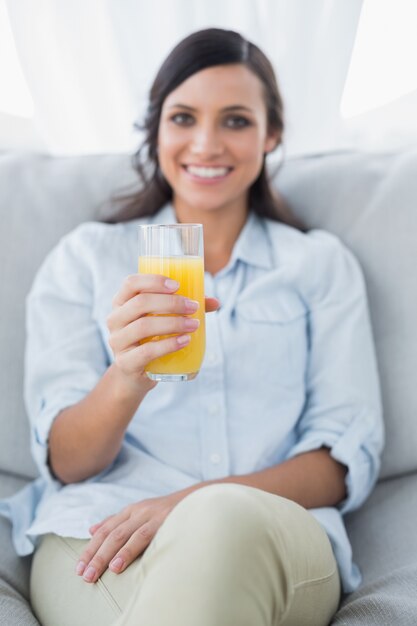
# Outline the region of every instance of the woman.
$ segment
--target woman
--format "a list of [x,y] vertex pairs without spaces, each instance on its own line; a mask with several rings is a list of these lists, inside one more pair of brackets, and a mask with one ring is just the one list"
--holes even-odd
[[[41,267],[28,300],[28,329],[26,399],[33,426],[33,449],[43,477],[11,503],[15,523],[24,516],[27,525],[16,530],[16,547],[22,555],[36,548],[31,575],[31,599],[36,613],[44,626],[95,624],[181,626],[327,625],[337,608],[341,594],[357,587],[359,580],[341,514],[360,506],[376,481],[383,438],[379,389],[363,280],[357,262],[336,237],[317,229],[306,234],[270,190],[264,160],[283,140],[282,104],[271,65],[259,49],[234,32],[210,28],[187,37],[167,57],[152,86],[145,128],[146,161],[138,154],[137,167],[145,186],[113,224],[86,223],[64,238]],[[178,285],[162,276],[134,274],[138,224],[177,222],[203,223],[207,294],[207,349],[205,362],[196,380],[185,384],[157,384],[146,377],[145,366],[156,357],[184,348],[197,325],[190,318],[197,305],[176,294]],[[170,337],[143,344],[141,340],[157,335]]]

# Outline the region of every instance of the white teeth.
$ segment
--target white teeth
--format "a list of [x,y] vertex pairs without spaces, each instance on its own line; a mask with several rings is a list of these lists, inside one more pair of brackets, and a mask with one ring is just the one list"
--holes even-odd
[[222,167],[215,168],[213,167],[207,167],[187,166],[186,168],[189,173],[196,176],[203,178],[212,178],[225,176],[228,172],[230,168]]

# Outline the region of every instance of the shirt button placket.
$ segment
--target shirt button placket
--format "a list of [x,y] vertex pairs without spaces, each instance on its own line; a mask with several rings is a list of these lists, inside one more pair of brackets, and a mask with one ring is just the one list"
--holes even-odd
[[[209,480],[223,477],[230,473],[226,421],[226,400],[224,380],[224,365],[221,338],[219,313],[207,314],[206,321],[207,343],[207,350],[202,370],[199,375],[201,376],[200,385],[202,396],[202,408],[200,422],[202,459],[202,468],[204,479]],[[206,284],[206,290],[209,294],[215,292],[214,285],[207,285],[214,280],[210,277]]]

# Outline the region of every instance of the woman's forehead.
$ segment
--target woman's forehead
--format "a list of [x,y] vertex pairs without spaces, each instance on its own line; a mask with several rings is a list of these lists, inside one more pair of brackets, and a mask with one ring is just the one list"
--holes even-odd
[[166,98],[164,102],[164,108],[170,108],[180,105],[187,105],[199,108],[213,105],[220,109],[235,106],[245,106],[249,108],[257,108],[264,103],[263,85],[260,80],[252,71],[242,64],[231,64],[206,68],[192,75],[173,90]]

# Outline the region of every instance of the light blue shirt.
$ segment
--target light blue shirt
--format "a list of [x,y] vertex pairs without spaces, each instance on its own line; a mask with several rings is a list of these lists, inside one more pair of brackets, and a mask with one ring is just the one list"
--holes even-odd
[[[363,277],[357,261],[337,237],[317,229],[305,234],[292,228],[251,214],[235,245],[229,264],[216,275],[205,274],[205,294],[220,298],[222,309],[206,316],[207,350],[202,368],[195,381],[184,383],[160,383],[142,402],[128,427],[121,451],[113,464],[100,474],[82,483],[63,486],[50,475],[47,463],[47,441],[52,422],[60,410],[81,400],[97,383],[113,359],[106,323],[113,297],[126,275],[136,272],[138,220],[116,225],[85,223],[66,236],[48,256],[37,275],[27,301],[27,333],[25,400],[32,427],[32,449],[41,477],[1,505],[0,511],[12,518],[14,544],[20,555],[31,553],[39,535],[51,532],[64,536],[89,538],[88,527],[134,501],[174,492],[204,480],[259,471],[298,454],[327,446],[334,458],[347,466],[347,499],[337,508],[320,508],[311,511],[328,533],[337,559],[345,592],[355,589],[360,582],[341,514],[361,506],[377,479],[383,436],[379,384]],[[175,221],[173,209],[169,206],[144,222],[169,223]]]

